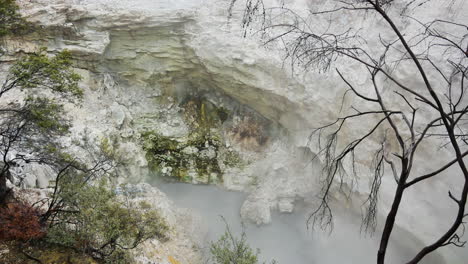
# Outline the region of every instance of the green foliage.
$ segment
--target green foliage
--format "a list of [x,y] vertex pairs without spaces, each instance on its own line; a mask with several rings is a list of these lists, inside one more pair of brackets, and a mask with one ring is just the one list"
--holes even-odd
[[[217,152],[219,145],[219,139],[215,137],[211,137],[211,134],[200,133],[192,132],[187,139],[181,142],[171,138],[152,132],[147,132],[142,134],[144,141],[143,147],[147,153],[146,157],[155,170],[159,170],[163,167],[169,167],[173,170],[169,174],[181,181],[188,182],[192,180],[188,173],[190,170],[194,170],[198,175],[197,181],[208,183],[215,181],[209,176],[213,173],[220,175],[222,171],[218,163],[217,156],[213,157],[200,154],[204,151],[208,151],[210,148]],[[192,148],[193,152],[187,151],[187,148]]]
[[5,83],[7,88],[13,85],[22,89],[29,89],[36,88],[49,89],[53,91],[55,95],[66,96],[68,100],[72,101],[76,99],[81,99],[83,95],[83,91],[78,87],[78,83],[81,79],[81,76],[72,71],[71,53],[69,51],[65,50],[52,57],[48,56],[45,48],[42,48],[39,52],[20,58],[10,69],[10,73],[9,82]]
[[14,0],[0,0],[0,37],[10,34],[21,34],[27,30],[30,26],[28,24],[21,16],[18,12],[18,7]]
[[[7,107],[0,109],[0,128],[9,128],[3,136],[10,140],[4,144],[18,149],[25,152],[27,148],[35,146],[33,150],[36,152],[41,152],[40,147],[44,142],[41,141],[53,142],[56,136],[65,134],[68,130],[69,126],[60,100],[64,99],[68,101],[73,102],[82,98],[83,92],[78,86],[78,83],[81,78],[78,74],[74,73],[71,67],[71,54],[67,51],[63,51],[52,57],[48,57],[45,49],[41,49],[39,53],[30,54],[19,59],[10,69],[6,80],[3,84],[0,90],[0,98],[10,92],[12,93],[20,89],[26,93],[25,99],[23,103],[10,103]],[[4,146],[0,143],[0,147]]]
[[0,263],[5,264],[36,264],[40,263],[47,264],[98,264],[100,263],[85,254],[77,252],[72,249],[54,246],[40,241],[31,241],[28,243],[13,241],[7,242],[0,242],[0,259]]
[[111,143],[109,138],[105,137],[101,139],[100,148],[104,153],[105,154],[109,156],[114,156],[115,154],[115,149],[112,143]]
[[109,190],[109,184],[104,179],[95,184],[83,184],[76,175],[63,180],[59,196],[63,204],[60,213],[56,215],[50,227],[46,238],[48,242],[73,248],[109,263],[130,263],[130,257],[125,249],[134,248],[148,239],[156,238],[166,240],[169,228],[163,218],[147,204],[141,203],[133,203],[119,198],[113,191]]
[[226,166],[232,167],[236,167],[243,168],[246,164],[246,163],[242,158],[238,152],[231,150],[227,150],[223,155],[223,161]]
[[26,103],[24,109],[28,111],[29,117],[28,117],[31,122],[37,125],[41,132],[50,132],[54,131],[60,134],[64,133],[68,131],[69,125],[63,119],[63,106],[48,98],[42,97],[34,97],[30,96],[25,99]]
[[224,234],[220,237],[218,241],[211,243],[210,247],[210,251],[214,264],[258,264],[259,262],[258,258],[259,250],[255,251],[247,244],[245,231],[243,231],[240,238],[235,237],[231,232],[228,225],[226,223],[226,230]]
[[[258,257],[260,253],[260,249],[254,250],[248,245],[245,231],[245,227],[246,226],[242,225],[242,232],[240,238],[233,235],[224,217],[220,216],[225,223],[226,229],[223,235],[215,242],[211,242],[210,249],[211,256],[211,260],[213,264],[259,264],[259,260]],[[274,259],[269,263],[274,264],[278,264]]]
[[[47,162],[60,159],[58,137],[68,133],[69,122],[64,111],[62,100],[74,103],[82,99],[83,91],[77,86],[81,77],[72,70],[71,55],[69,51],[63,51],[49,58],[44,47],[37,53],[27,55],[22,57],[11,66],[5,81],[0,88],[0,100],[9,94],[19,94],[22,90],[24,94],[24,101],[19,101],[4,102],[0,108],[0,130],[2,130],[2,140],[0,144],[0,151],[4,158],[9,155],[9,151],[14,150],[25,153],[35,153],[24,161],[41,162]],[[0,170],[0,200],[4,199],[7,192],[6,181],[7,174],[10,164],[2,163]],[[2,4],[11,3],[3,0]]]
[[147,153],[146,157],[153,169],[160,171],[163,175],[167,175],[184,182],[192,182],[194,181],[209,184],[222,180],[222,166],[219,165],[221,160],[227,167],[243,166],[244,162],[238,153],[234,151],[226,149],[223,144],[223,138],[218,128],[228,117],[228,111],[224,108],[218,108],[208,101],[201,98],[191,98],[193,99],[183,104],[185,120],[190,126],[190,131],[187,137],[177,139],[158,134],[157,132],[148,132],[142,133],[143,142],[143,146]]

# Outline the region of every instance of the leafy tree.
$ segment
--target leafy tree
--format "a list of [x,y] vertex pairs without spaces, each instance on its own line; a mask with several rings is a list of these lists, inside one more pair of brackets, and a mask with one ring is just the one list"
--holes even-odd
[[[166,239],[169,228],[162,217],[146,203],[134,203],[117,195],[107,181],[118,162],[108,141],[104,141],[98,148],[85,138],[79,147],[90,154],[82,159],[64,152],[59,139],[69,133],[70,123],[64,111],[63,103],[67,102],[77,104],[82,100],[83,92],[78,85],[81,77],[72,70],[71,53],[65,50],[51,57],[44,48],[36,53],[25,55],[12,64],[0,88],[0,207],[1,217],[0,239],[21,241],[39,240],[38,242],[70,248],[89,255],[96,259],[111,263],[128,263],[132,260],[126,251],[151,238]],[[9,191],[6,182],[10,176],[10,168],[20,161],[30,163],[39,163],[52,169],[56,174],[53,190],[49,197],[38,202],[32,206],[23,203],[5,202]],[[18,13],[18,7],[13,0],[0,0],[0,37],[10,34],[22,33],[27,24]],[[37,260],[32,256],[25,254],[28,258]],[[47,209],[43,210],[41,205],[45,205]]]
[[18,7],[15,0],[0,0],[0,37],[2,37],[11,34],[19,34],[23,33],[30,27],[28,23],[21,16],[18,12]]
[[59,211],[50,219],[48,233],[46,239],[49,242],[76,249],[97,259],[112,263],[127,263],[131,260],[126,250],[134,248],[145,241],[154,238],[162,240],[167,239],[168,226],[163,218],[146,202],[135,203],[117,196],[115,192],[110,190],[110,186],[104,178],[93,184],[82,185],[82,181],[78,175],[74,175],[63,181],[62,190],[59,195],[63,202]]
[[[67,134],[69,127],[69,122],[65,116],[62,102],[70,102],[77,103],[81,100],[83,93],[78,84],[81,77],[72,71],[71,58],[71,53],[65,50],[52,57],[48,56],[45,49],[41,49],[38,53],[27,55],[21,58],[12,65],[7,76],[0,89],[0,133],[1,137],[0,148],[0,200],[4,199],[8,191],[6,183],[10,167],[19,161],[34,162],[50,164],[57,163],[63,158],[53,151],[61,148],[57,138]],[[15,152],[19,153],[12,157]]]

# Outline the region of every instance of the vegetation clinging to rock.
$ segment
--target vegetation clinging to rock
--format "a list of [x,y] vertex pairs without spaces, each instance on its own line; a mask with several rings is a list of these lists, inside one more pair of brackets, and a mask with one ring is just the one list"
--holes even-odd
[[24,32],[28,28],[28,24],[21,16],[18,12],[19,8],[14,0],[0,0],[0,37],[10,34],[20,34]]
[[221,172],[217,158],[217,148],[219,143],[216,138],[204,137],[207,135],[193,134],[183,142],[178,142],[177,140],[152,132],[143,133],[144,143],[144,148],[147,152],[147,158],[152,166],[152,169],[161,171],[164,174],[168,174],[184,182],[190,182],[193,180],[189,173],[192,169],[198,176],[197,180],[205,183],[209,183],[215,180],[209,177],[216,174],[218,177]]
[[152,131],[142,133],[143,142],[143,146],[147,153],[147,159],[153,169],[184,182],[191,182],[212,183],[220,180],[223,172],[221,163],[228,167],[233,167],[240,166],[244,164],[242,159],[236,151],[227,149],[224,145],[222,136],[219,128],[228,116],[228,111],[222,107],[218,108],[209,102],[198,97],[183,104],[185,119],[189,124],[191,129],[188,136],[183,138],[171,138]]
[[38,210],[27,204],[22,202],[12,202],[0,208],[0,240],[9,241],[16,240],[21,241],[25,241],[42,238],[45,234],[42,226],[40,222],[40,214]]
[[[95,148],[83,149],[90,154],[85,157],[79,157],[64,152],[61,139],[69,132],[70,123],[63,106],[65,102],[79,104],[83,97],[83,92],[77,84],[82,78],[72,70],[72,54],[65,50],[50,56],[45,47],[38,51],[22,56],[12,64],[0,88],[0,127],[1,133],[0,152],[2,156],[0,164],[0,248],[7,247],[7,251],[18,252],[20,256],[4,257],[3,251],[0,255],[0,263],[62,263],[75,262],[75,254],[81,259],[77,263],[96,263],[90,258],[107,263],[132,263],[128,250],[136,247],[148,239],[167,240],[168,226],[163,218],[147,204],[132,202],[117,194],[108,182],[108,173],[115,165],[111,157],[115,155],[115,150],[108,140],[103,140],[100,146],[104,159],[94,160]],[[11,200],[16,198],[7,183],[8,179],[13,180],[10,170],[20,162],[29,163],[48,168],[56,179],[49,197],[40,200],[32,205]],[[0,37],[25,33],[29,25],[18,12],[18,7],[14,0],[0,0]],[[1,47],[0,56],[4,55]]]
[[[0,200],[4,199],[8,191],[6,183],[10,167],[17,161],[48,163],[61,159],[49,149],[60,149],[58,141],[59,137],[64,135],[68,132],[69,122],[66,117],[61,101],[77,103],[82,99],[83,91],[77,86],[81,77],[72,70],[71,53],[65,50],[50,58],[44,48],[38,52],[21,57],[10,68],[8,74],[0,89],[0,98],[2,102],[0,109],[0,127],[2,131],[2,140],[0,144],[0,152],[4,162],[0,163]],[[34,153],[32,156],[18,155],[11,160],[11,155],[15,150],[24,153]],[[11,98],[14,94],[20,95],[22,91],[24,95],[24,100],[15,100]]]
[[127,250],[136,247],[146,240],[155,238],[161,240],[166,240],[169,228],[164,219],[150,205],[143,202],[137,203],[124,199],[120,199],[115,192],[110,189],[107,181],[102,180],[95,184],[88,184],[80,187],[81,182],[70,178],[62,186],[62,190],[59,195],[67,206],[52,220],[47,234],[46,241],[55,244],[76,249],[106,263],[129,263],[131,258]]

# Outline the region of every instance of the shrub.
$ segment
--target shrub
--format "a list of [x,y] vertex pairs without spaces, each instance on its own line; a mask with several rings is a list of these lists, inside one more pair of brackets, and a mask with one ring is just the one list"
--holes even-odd
[[[242,228],[242,232],[240,238],[233,235],[225,219],[221,216],[226,226],[226,230],[222,236],[215,242],[212,242],[210,246],[211,259],[213,264],[260,264],[258,257],[260,250],[258,249],[254,251],[248,244],[246,235],[243,224]],[[275,259],[270,262],[270,264],[278,264]],[[261,263],[266,264],[266,261]]]
[[46,240],[49,242],[67,247],[72,247],[97,259],[103,260],[108,263],[128,263],[130,258],[126,250],[134,248],[146,240],[155,238],[162,240],[167,239],[168,226],[160,214],[145,203],[134,203],[127,201],[121,201],[117,195],[109,189],[109,185],[104,180],[95,185],[91,184],[79,186],[71,180],[61,186],[61,193],[62,205],[60,211],[52,220]]
[[36,209],[24,203],[18,202],[16,203],[9,203],[4,206],[0,208],[0,240],[8,240],[6,241],[14,240],[27,241],[40,238],[44,236],[45,232],[42,225],[40,224],[39,213]]
[[240,238],[235,237],[232,233],[228,225],[226,223],[226,230],[224,234],[220,237],[218,241],[211,243],[210,248],[210,252],[213,260],[215,264],[258,264],[258,258],[259,250],[255,251],[247,244],[245,231],[243,231]]

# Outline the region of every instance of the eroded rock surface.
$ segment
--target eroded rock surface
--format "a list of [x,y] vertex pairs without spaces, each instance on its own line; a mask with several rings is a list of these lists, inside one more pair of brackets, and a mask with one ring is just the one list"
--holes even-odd
[[[19,53],[36,51],[40,46],[46,46],[51,53],[68,48],[76,58],[77,70],[84,78],[82,85],[86,95],[81,108],[67,106],[74,121],[73,136],[78,139],[85,135],[95,142],[111,137],[116,149],[126,161],[125,173],[130,181],[139,181],[152,172],[172,176],[188,182],[203,183],[216,182],[228,189],[251,192],[241,210],[242,216],[258,224],[271,222],[271,209],[289,213],[294,210],[294,200],[314,199],[319,189],[320,161],[314,159],[317,146],[308,144],[307,137],[312,128],[334,119],[346,86],[335,73],[318,74],[309,72],[294,75],[283,66],[281,51],[261,48],[256,39],[243,39],[240,34],[242,30],[236,21],[241,13],[236,13],[229,24],[226,18],[229,1],[199,0],[170,1],[76,0],[33,0],[20,1],[24,15],[31,21],[43,26],[44,34],[35,33],[20,39],[6,39],[7,56],[3,58],[2,71]],[[437,186],[457,187],[457,182],[441,178],[429,183],[408,194],[400,214],[399,228],[412,232],[421,240],[427,241],[446,226],[444,216],[454,209],[437,200],[447,200],[446,189]],[[336,202],[360,211],[361,202],[367,195],[367,181],[361,181],[362,186],[356,186],[352,193],[356,201],[353,205],[336,189],[332,190]],[[385,177],[381,192],[380,213],[387,212],[394,190],[393,177]],[[422,155],[417,171],[423,172],[425,167],[434,163],[443,164],[450,151],[441,148],[438,160]],[[159,142],[163,139],[170,143],[156,149],[145,147],[145,135],[155,135]],[[187,109],[188,102],[201,97],[205,107],[211,104],[216,111],[201,110],[203,104],[195,103],[196,116]],[[172,242],[190,252],[192,238],[175,238]],[[353,81],[363,81],[351,65],[343,65],[343,71],[351,75]],[[27,180],[27,186],[46,187],[42,177]],[[369,157],[358,158],[358,167],[364,171],[371,165]],[[217,121],[207,126],[207,114],[215,112]],[[353,136],[360,124],[345,128],[349,136]],[[308,7],[306,1],[293,1],[296,7]],[[191,259],[177,255],[182,263],[196,263]],[[167,263],[169,255],[165,255],[155,263]],[[430,221],[421,221],[416,216],[430,216]],[[154,190],[147,193],[156,197],[162,196]],[[142,251],[142,262],[151,252]],[[196,132],[196,143],[188,143]],[[353,182],[344,182],[345,189],[352,186]],[[365,180],[370,176],[363,172],[360,177]],[[191,228],[185,221],[175,223]],[[363,153],[370,153],[371,143]],[[175,156],[182,158],[172,164]],[[226,159],[226,153],[236,153]],[[426,146],[429,153],[434,147]],[[190,230],[180,231],[189,235]],[[412,204],[424,204],[415,208]],[[446,256],[456,258],[449,252]]]

